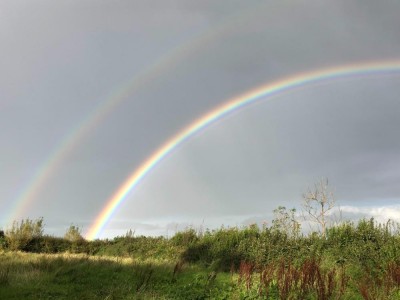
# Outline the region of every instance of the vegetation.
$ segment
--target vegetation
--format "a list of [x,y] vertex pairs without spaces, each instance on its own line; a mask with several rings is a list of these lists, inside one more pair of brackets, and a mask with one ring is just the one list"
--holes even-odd
[[33,241],[41,238],[43,233],[43,219],[41,218],[35,221],[27,219],[23,220],[19,223],[15,221],[10,229],[6,233],[6,240],[9,250],[29,250],[33,247],[29,244]]
[[81,234],[81,231],[79,227],[74,225],[71,225],[66,232],[64,236],[64,239],[69,241],[73,243],[78,243],[79,241],[83,240],[83,238]]
[[0,299],[368,299],[400,299],[400,225],[392,221],[380,225],[373,219],[362,219],[357,222],[343,221],[330,224],[328,211],[333,207],[332,199],[326,185],[317,185],[315,190],[307,194],[304,213],[313,219],[318,227],[308,234],[302,233],[295,208],[289,210],[281,206],[274,210],[274,219],[270,227],[253,225],[241,228],[225,228],[197,231],[192,228],[176,233],[172,238],[136,236],[130,229],[126,235],[109,240],[86,241],[81,235],[78,226],[70,225],[63,239],[43,234],[43,219],[14,222],[11,229],[0,233]]
[[302,205],[304,209],[305,214],[305,218],[317,224],[320,228],[321,233],[323,237],[325,237],[327,228],[329,224],[329,213],[334,209],[335,205],[335,200],[333,192],[329,188],[327,179],[321,180],[315,184],[314,189],[309,188],[307,192],[303,194],[304,201]]
[[378,224],[372,219],[356,222],[347,222],[327,228],[325,237],[321,234],[295,235],[276,226],[276,222],[270,228],[253,225],[242,228],[221,228],[217,230],[200,232],[190,229],[178,233],[170,239],[159,237],[134,237],[129,235],[108,240],[87,241],[83,239],[71,240],[43,235],[32,239],[26,244],[20,243],[22,251],[15,251],[15,242],[8,236],[3,237],[3,249],[0,253],[0,299],[68,299],[72,298],[91,299],[286,299],[400,299],[400,231],[397,223]]

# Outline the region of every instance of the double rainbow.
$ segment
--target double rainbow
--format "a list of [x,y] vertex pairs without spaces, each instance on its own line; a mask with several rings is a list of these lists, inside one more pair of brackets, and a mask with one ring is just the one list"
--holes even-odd
[[190,138],[199,131],[204,129],[212,123],[221,119],[232,112],[238,110],[267,97],[269,99],[273,96],[282,94],[284,92],[290,91],[315,84],[319,84],[334,80],[341,80],[366,76],[389,75],[400,74],[400,60],[394,60],[390,61],[382,61],[361,63],[329,68],[325,69],[302,73],[273,82],[259,87],[244,94],[234,98],[219,106],[195,121],[171,138],[157,150],[133,172],[111,197],[98,215],[86,234],[86,238],[90,239],[94,239],[98,237],[117,209],[127,198],[129,194],[153,168],[179,145]]
[[100,101],[98,105],[69,131],[52,150],[46,159],[36,169],[31,175],[28,181],[22,185],[20,190],[13,201],[10,201],[10,207],[2,211],[1,219],[7,220],[9,223],[21,217],[25,213],[38,197],[37,196],[73,150],[109,115],[126,100],[131,98],[136,92],[180,62],[190,54],[196,53],[206,45],[236,29],[235,24],[246,21],[256,11],[265,4],[261,3],[227,17],[214,26],[207,28],[172,48],[167,52],[163,54],[151,64],[147,66],[137,74],[116,88],[107,97]]

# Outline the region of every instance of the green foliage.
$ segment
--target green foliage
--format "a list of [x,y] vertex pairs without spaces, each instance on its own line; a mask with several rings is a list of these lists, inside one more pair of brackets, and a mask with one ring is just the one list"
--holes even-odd
[[299,250],[301,244],[304,240],[289,236],[285,233],[275,229],[267,228],[260,228],[254,224],[244,228],[223,228],[212,231],[206,231],[205,234],[194,243],[188,245],[182,255],[182,259],[191,262],[200,262],[209,265],[213,265],[218,270],[228,270],[232,267],[237,268],[242,260],[252,261],[258,264],[263,264],[284,257],[295,257]]
[[7,241],[3,230],[0,230],[0,249],[6,249],[8,245],[7,246]]
[[227,229],[223,228],[211,232],[207,230],[202,237],[197,239],[197,241],[190,244],[186,247],[186,251],[183,253],[182,257],[185,261],[192,262],[200,261],[208,265],[213,264],[218,269],[228,270],[232,264],[238,265],[242,258],[238,249],[242,236],[252,236],[252,232],[257,235],[258,229],[254,227],[247,230],[240,230],[237,228],[229,228]]
[[211,299],[230,299],[218,297],[225,286],[229,275],[225,274],[218,275],[207,269],[189,266],[181,271],[172,285],[172,273],[174,265],[170,263],[160,262],[145,263],[138,261],[93,257],[85,255],[54,255],[15,253],[0,253],[0,271],[0,286],[0,299]]
[[63,238],[45,235],[40,239],[40,251],[36,251],[36,252],[47,253],[62,253],[68,251],[71,247],[71,242]]
[[38,218],[40,219],[34,220],[26,219],[19,222],[14,221],[11,229],[7,230],[5,234],[9,250],[20,250],[27,251],[31,250],[31,242],[35,239],[42,237],[43,233],[43,218]]
[[64,236],[64,240],[69,242],[70,244],[69,251],[73,253],[78,253],[87,252],[87,243],[84,239],[81,234],[81,229],[77,226],[71,224],[69,228],[67,230]]
[[[50,298],[65,299],[74,298],[99,299],[291,299],[398,299],[400,287],[400,239],[398,225],[392,222],[380,225],[373,219],[356,222],[345,222],[327,229],[325,237],[317,233],[296,236],[274,223],[271,228],[265,227],[261,228],[254,224],[243,228],[223,228],[199,233],[191,228],[178,233],[170,239],[159,237],[134,236],[133,232],[110,240],[87,241],[83,239],[61,238],[43,235],[42,221],[35,227],[35,221],[24,221],[14,226],[13,233],[32,232],[22,250],[33,252],[56,253],[84,253],[75,256],[26,254],[11,252],[0,252],[0,299],[46,299]],[[74,227],[66,232],[80,233],[79,228]],[[9,236],[6,234],[7,247],[11,250]],[[283,207],[279,212],[280,216],[285,216]]]
[[83,238],[81,234],[81,229],[77,226],[71,224],[69,228],[67,230],[63,238],[71,242],[75,243],[83,240]]
[[398,299],[400,283],[400,264],[393,262],[384,266],[385,271],[374,277],[367,273],[357,280],[351,279],[350,266],[343,264],[330,265],[322,258],[310,257],[297,265],[289,259],[283,259],[259,266],[251,262],[242,261],[239,266],[237,272],[225,273],[216,272],[204,266],[187,265],[182,268],[177,276],[173,273],[174,265],[167,262],[146,262],[79,255],[53,255],[0,252],[0,299],[7,299],[141,299],[339,299]]
[[164,260],[178,259],[181,252],[182,247],[174,245],[172,242],[163,237],[152,237],[140,236],[136,237],[130,236],[120,236],[122,237],[117,237],[111,240],[105,240],[85,241],[82,252],[93,255],[108,256],[131,257],[137,259],[141,258],[145,260],[149,258]]
[[[274,211],[275,217],[271,227],[259,227],[255,224],[245,227],[222,228],[214,230],[196,231],[191,228],[175,234],[172,238],[137,236],[131,230],[125,235],[112,239],[89,241],[83,239],[77,226],[71,225],[63,238],[43,235],[43,219],[14,222],[12,228],[0,237],[2,249],[53,254],[49,256],[11,252],[0,252],[0,299],[11,299],[72,298],[99,299],[111,298],[136,299],[330,299],[398,299],[400,287],[400,225],[391,221],[381,225],[373,219],[363,219],[357,222],[345,222],[326,228],[325,236],[315,232],[300,236],[294,210],[287,211],[284,207],[279,207]],[[68,259],[56,253],[81,253]],[[24,257],[28,262],[9,259],[15,255],[19,258]],[[114,262],[110,257],[116,257]]]
[[285,206],[280,206],[273,211],[274,215],[274,219],[272,221],[272,228],[273,230],[283,232],[290,236],[294,237],[298,237],[300,233],[300,224],[297,220],[296,215],[296,209],[294,208],[287,210]]
[[180,246],[187,246],[194,243],[198,241],[199,238],[198,237],[196,231],[192,228],[190,228],[184,231],[178,232],[170,239],[170,240],[173,245]]
[[391,230],[392,222],[384,224],[377,224],[372,217],[370,220],[362,219],[356,224],[349,222],[344,223],[328,229],[327,234],[327,241],[331,253],[338,257],[352,261],[358,264],[367,270],[369,269],[373,270],[379,268],[379,266],[390,261],[400,261],[400,253],[399,248],[400,244],[399,235]]

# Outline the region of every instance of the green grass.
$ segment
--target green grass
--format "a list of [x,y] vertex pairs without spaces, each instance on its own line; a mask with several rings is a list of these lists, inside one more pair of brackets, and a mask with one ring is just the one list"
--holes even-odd
[[37,254],[17,252],[0,252],[0,299],[203,299],[219,293],[229,282],[230,274],[217,274],[215,279],[208,279],[213,273],[205,268],[194,265],[185,265],[174,273],[175,263],[168,263],[164,261],[145,261],[139,262],[128,258],[98,257],[84,255],[58,254]]
[[[92,256],[81,254],[36,254],[35,253],[11,252],[0,252],[0,299],[299,299],[300,295],[305,299],[400,299],[399,287],[391,286],[387,292],[370,277],[368,281],[359,280],[353,276],[356,270],[348,271],[345,289],[340,293],[341,272],[337,265],[332,265],[327,261],[323,262],[315,261],[314,268],[322,274],[323,283],[319,283],[317,274],[306,289],[306,293],[302,294],[301,282],[306,281],[304,274],[311,274],[310,265],[294,266],[287,262],[266,266],[258,267],[251,263],[242,262],[238,270],[230,272],[216,272],[214,267],[197,264],[179,263],[175,261],[153,260],[138,261],[131,258],[107,257]],[[332,272],[336,286],[333,287],[331,296],[317,295],[322,286],[328,287],[328,272]],[[263,271],[268,277],[259,277]],[[285,286],[289,287],[285,295]],[[364,298],[361,291],[364,289]]]
[[368,300],[391,299],[400,299],[400,226],[396,224],[379,224],[372,220],[362,220],[355,224],[347,222],[328,229],[326,237],[314,232],[307,235],[291,235],[275,228],[251,226],[242,228],[221,228],[217,230],[195,231],[191,229],[177,233],[173,238],[134,236],[117,237],[111,240],[87,241],[83,239],[73,242],[61,238],[41,236],[25,241],[20,252],[13,250],[13,239],[18,237],[0,236],[1,247],[0,254],[0,299],[285,299],[314,299],[318,300],[337,299],[364,299]]

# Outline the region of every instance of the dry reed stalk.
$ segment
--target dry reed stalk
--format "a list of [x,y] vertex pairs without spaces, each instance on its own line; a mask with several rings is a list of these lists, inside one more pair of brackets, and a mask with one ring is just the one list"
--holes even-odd
[[239,270],[238,284],[241,284],[242,280],[244,279],[247,291],[248,289],[249,291],[252,285],[252,275],[254,271],[255,267],[255,265],[249,262],[243,261],[240,263]]
[[319,266],[318,263],[315,258],[305,260],[300,268],[300,291],[301,295],[305,295],[314,289],[318,274],[319,270]]
[[276,272],[277,278],[277,285],[279,293],[279,298],[285,300],[290,298],[290,293],[295,290],[298,285],[300,278],[300,273],[292,264],[285,261],[286,260],[282,260],[279,264]]
[[392,263],[389,263],[387,268],[388,272],[388,279],[395,287],[400,288],[400,264],[394,262],[390,262]]

